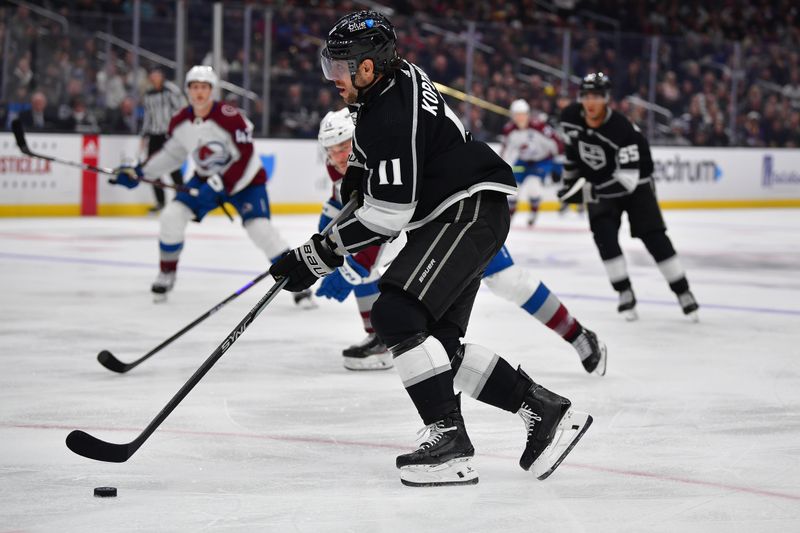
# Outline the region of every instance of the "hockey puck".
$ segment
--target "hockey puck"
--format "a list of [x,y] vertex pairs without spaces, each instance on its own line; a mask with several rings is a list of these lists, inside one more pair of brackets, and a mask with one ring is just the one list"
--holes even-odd
[[114,487],[98,487],[94,489],[94,496],[103,498],[110,497],[117,497],[117,489]]

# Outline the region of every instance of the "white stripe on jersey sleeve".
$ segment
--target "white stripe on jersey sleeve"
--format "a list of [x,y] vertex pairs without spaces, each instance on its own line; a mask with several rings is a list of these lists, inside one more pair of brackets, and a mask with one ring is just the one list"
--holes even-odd
[[368,196],[364,196],[364,205],[355,212],[355,218],[359,220],[366,228],[378,234],[391,238],[396,238],[412,218],[416,208],[416,202],[409,204],[398,204],[374,199]]
[[617,169],[614,173],[614,178],[628,191],[633,191],[637,187],[639,179],[639,169]]

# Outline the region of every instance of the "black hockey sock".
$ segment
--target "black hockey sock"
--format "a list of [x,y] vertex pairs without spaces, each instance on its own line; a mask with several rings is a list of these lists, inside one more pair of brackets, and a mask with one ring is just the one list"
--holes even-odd
[[515,413],[519,408],[525,395],[533,382],[520,370],[515,370],[506,360],[489,350],[479,345],[467,344],[458,353],[452,364],[453,368],[457,370],[454,381],[457,388],[484,403]]
[[670,289],[677,295],[681,295],[689,290],[689,285],[688,281],[685,276],[680,279],[670,283],[669,284]]
[[532,383],[527,377],[517,371],[503,358],[499,358],[486,383],[477,399],[483,402],[514,413],[518,410],[524,398],[525,394],[530,387]]
[[406,389],[424,424],[428,425],[440,420],[446,415],[457,408],[457,404],[453,389],[453,372],[448,370],[444,373],[434,376],[414,385],[407,387]]
[[629,278],[625,278],[625,279],[614,282],[612,282],[612,286],[616,292],[621,292],[632,288],[632,286]]

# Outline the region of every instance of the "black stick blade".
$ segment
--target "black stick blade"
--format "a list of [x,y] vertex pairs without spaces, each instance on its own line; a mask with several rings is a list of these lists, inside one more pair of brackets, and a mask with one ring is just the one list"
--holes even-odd
[[98,362],[109,370],[119,373],[126,373],[132,366],[119,360],[108,350],[104,350],[98,353],[97,358]]
[[66,437],[66,444],[69,449],[77,454],[87,458],[99,461],[120,463],[128,460],[132,454],[131,448],[131,444],[116,444],[103,441],[87,433],[80,430],[74,430]]
[[17,118],[12,121],[12,131],[15,137],[17,145],[21,152],[25,154],[29,154],[30,152],[25,139],[23,127],[20,120]]

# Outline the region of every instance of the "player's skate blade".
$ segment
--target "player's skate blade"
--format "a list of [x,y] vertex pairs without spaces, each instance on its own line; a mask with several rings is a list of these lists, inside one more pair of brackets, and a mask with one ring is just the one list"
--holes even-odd
[[589,414],[569,409],[562,418],[555,432],[553,439],[531,466],[530,470],[539,480],[543,480],[550,476],[574,447],[592,423],[593,419]]
[[363,357],[343,357],[343,363],[344,367],[349,370],[360,371],[385,370],[393,368],[393,358],[391,352],[384,352],[386,353],[374,354]]
[[393,367],[393,357],[391,353],[375,333],[369,333],[366,338],[359,343],[349,347],[342,352],[343,358],[343,364],[346,369],[358,371],[363,370],[385,370]]
[[478,473],[471,465],[471,457],[454,458],[438,465],[410,465],[399,468],[401,481],[405,486],[420,487],[466,485],[478,484]]
[[153,299],[153,303],[165,303],[167,300],[167,294],[166,292],[160,293],[153,292],[152,295]]
[[699,306],[691,291],[686,291],[686,292],[678,296],[679,303],[685,316],[693,322],[699,322],[699,317],[698,312]]
[[631,322],[636,321],[639,319],[638,312],[634,309],[630,309],[628,310],[620,311],[620,313],[626,321]]
[[583,330],[576,340],[572,343],[581,358],[582,365],[587,372],[595,375],[604,376],[606,372],[607,358],[607,347],[602,341],[598,339],[596,334],[590,330],[583,328]]
[[293,294],[294,301],[298,308],[308,310],[317,308],[318,306],[316,302],[313,298],[313,293],[309,290],[305,290]]
[[636,311],[636,299],[632,289],[626,289],[619,292],[619,297],[618,312],[623,316],[626,321],[634,321],[638,320],[638,314]]
[[151,292],[153,296],[153,303],[164,303],[167,299],[167,293],[171,291],[174,285],[176,277],[176,273],[174,272],[160,272],[151,287]]
[[589,373],[600,376],[604,376],[606,374],[607,360],[607,348],[605,344],[600,340],[599,343],[600,357],[596,367]]

